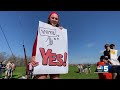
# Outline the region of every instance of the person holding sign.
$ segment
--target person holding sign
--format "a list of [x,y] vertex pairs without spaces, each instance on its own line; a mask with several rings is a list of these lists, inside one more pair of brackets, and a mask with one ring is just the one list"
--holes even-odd
[[110,58],[113,64],[114,65],[115,65],[119,64],[118,59],[117,61],[118,55],[117,54],[118,50],[115,49],[115,44],[110,44]]
[[[120,65],[119,61],[118,60],[118,55],[117,54],[118,50],[115,50],[115,44],[110,44],[110,57],[112,65]],[[113,73],[113,79],[116,79],[117,75],[117,73]]]
[[[53,73],[48,73],[51,69],[46,66],[51,66],[53,70],[53,67],[57,65],[61,66],[60,65],[61,61],[62,62],[61,60],[63,59],[60,59],[64,57],[60,55],[62,54],[50,53],[54,50],[50,49],[47,49],[46,53],[45,54],[45,49],[41,48],[40,49],[41,57],[40,56],[39,54],[40,59],[41,58],[42,56],[42,60],[43,58],[47,61],[42,62],[41,66],[44,65],[44,67],[42,69],[43,73],[44,72],[46,71],[47,73],[38,74],[36,75],[36,79],[46,79],[49,74],[51,80],[52,79],[59,79],[60,76],[59,73],[55,73],[51,74]],[[59,17],[57,13],[56,12],[52,12],[52,14],[51,12],[48,18],[48,22],[47,23],[51,25],[53,26],[51,27],[57,27],[61,29],[60,30],[64,29],[61,27],[60,28],[59,22]],[[40,42],[38,39],[38,35],[39,34],[37,31],[37,35],[33,46],[32,57],[32,58],[31,62],[34,67],[37,67],[41,63],[37,62],[37,59],[39,59],[38,57],[36,60],[36,52],[37,52],[36,48],[38,48],[37,44],[38,40]],[[44,28],[41,29],[41,31],[39,30],[41,34],[40,34],[39,37],[41,36],[42,37],[42,34],[44,34],[43,36],[44,36],[50,33],[51,34],[55,35],[56,32],[54,32],[55,30],[52,31],[52,29],[49,29],[44,27]],[[45,46],[48,47],[53,45],[53,38],[52,40],[49,34],[48,37],[46,41],[49,41],[49,44]],[[52,62],[56,60],[57,57],[57,59],[59,62],[60,63],[56,62]],[[48,61],[47,62],[48,58],[49,57],[53,59],[51,59]],[[59,38],[54,38],[55,40]],[[46,24],[42,25],[45,26],[46,26]],[[49,63],[50,65],[46,64]],[[56,72],[57,70],[54,69]],[[52,37],[54,37],[53,35]],[[51,65],[54,65],[54,66],[53,66]],[[65,54],[66,56],[66,53]],[[49,69],[46,69],[47,68]]]

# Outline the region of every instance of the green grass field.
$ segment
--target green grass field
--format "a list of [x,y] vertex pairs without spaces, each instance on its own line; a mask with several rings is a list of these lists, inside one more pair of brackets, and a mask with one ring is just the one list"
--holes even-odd
[[[83,73],[82,74],[78,73],[75,73],[78,71],[77,66],[71,66],[70,64],[69,69],[69,70],[68,74],[64,74],[60,75],[60,78],[63,79],[98,79],[98,74],[96,73],[94,73],[96,66],[91,66],[91,73],[87,74]],[[20,78],[21,76],[25,76],[25,67],[16,67],[16,68],[13,74],[13,78]],[[3,76],[4,78],[4,73]]]
[[69,66],[69,73],[64,75],[60,75],[60,78],[63,79],[98,79],[98,74],[94,73],[94,72],[96,68],[96,66],[91,66],[91,73],[87,74],[83,73],[82,74],[78,73],[75,73],[78,71],[77,66]]

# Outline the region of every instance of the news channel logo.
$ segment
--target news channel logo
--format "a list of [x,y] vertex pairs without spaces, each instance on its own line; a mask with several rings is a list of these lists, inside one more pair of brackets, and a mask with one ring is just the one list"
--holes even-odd
[[106,65],[102,66],[103,65],[98,65],[97,68],[97,72],[109,72],[111,67],[110,65]]

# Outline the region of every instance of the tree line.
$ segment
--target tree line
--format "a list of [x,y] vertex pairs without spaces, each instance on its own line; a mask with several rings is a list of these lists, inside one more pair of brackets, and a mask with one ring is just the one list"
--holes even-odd
[[[24,61],[24,57],[20,56],[14,56],[16,55],[12,56],[14,55],[9,55],[5,52],[0,52],[0,62],[4,62],[2,63],[5,64],[9,61],[13,62],[13,64],[14,62],[16,66],[25,66]],[[32,58],[27,56],[27,61],[30,61],[31,59]]]

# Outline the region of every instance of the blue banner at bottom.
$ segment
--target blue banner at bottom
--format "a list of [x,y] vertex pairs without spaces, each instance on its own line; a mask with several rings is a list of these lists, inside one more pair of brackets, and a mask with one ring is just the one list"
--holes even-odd
[[106,72],[115,73],[120,73],[120,65],[103,65],[105,66],[100,65],[98,66],[97,67],[95,71],[95,73],[108,73]]

